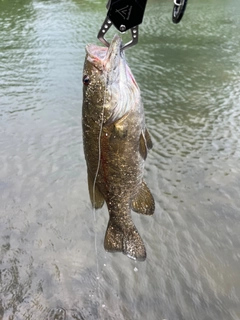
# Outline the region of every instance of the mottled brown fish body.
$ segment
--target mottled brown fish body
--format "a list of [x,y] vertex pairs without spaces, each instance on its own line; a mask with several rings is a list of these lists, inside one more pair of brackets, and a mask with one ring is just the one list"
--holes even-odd
[[108,49],[91,45],[87,47],[87,53],[85,62],[83,79],[84,83],[84,94],[82,116],[84,150],[88,171],[88,182],[91,201],[95,208],[101,208],[105,200],[108,207],[110,218],[105,237],[104,246],[107,251],[119,251],[134,259],[141,260],[146,259],[146,251],[142,240],[131,218],[131,209],[139,213],[150,215],[154,213],[154,200],[149,190],[143,181],[144,165],[148,150],[153,146],[145,125],[144,112],[139,89],[121,51],[121,38],[116,35]]

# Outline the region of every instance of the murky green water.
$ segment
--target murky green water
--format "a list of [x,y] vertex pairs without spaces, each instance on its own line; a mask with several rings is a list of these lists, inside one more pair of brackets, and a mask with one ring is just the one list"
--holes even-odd
[[178,26],[171,23],[172,2],[149,0],[137,47],[125,51],[128,61],[142,91],[148,126],[153,138],[154,147],[146,162],[146,179],[156,199],[156,213],[152,218],[133,214],[133,218],[147,248],[148,257],[145,263],[137,263],[120,254],[107,254],[103,248],[103,240],[108,219],[107,207],[96,212],[96,223],[89,201],[81,133],[82,73],[86,42],[98,43],[96,36],[106,14],[105,1],[55,0],[1,0],[0,6],[0,246],[0,319],[56,319],[197,320],[240,320],[240,314],[240,120],[240,0],[190,0],[183,20]]

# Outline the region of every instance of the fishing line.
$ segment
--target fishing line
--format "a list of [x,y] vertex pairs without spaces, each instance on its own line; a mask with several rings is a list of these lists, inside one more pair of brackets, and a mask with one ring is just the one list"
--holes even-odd
[[[101,113],[100,124],[100,126],[98,138],[98,162],[96,171],[93,183],[93,198],[93,210],[94,224],[94,228],[95,256],[96,260],[97,276],[97,295],[99,301],[100,299],[100,286],[99,282],[100,278],[99,273],[98,251],[97,246],[97,239],[96,220],[96,195],[95,190],[97,178],[99,172],[101,159],[101,137],[103,129],[104,115],[104,109],[106,98],[106,91],[105,89],[104,94],[103,105]],[[100,316],[101,314],[101,305],[100,307]]]
[[100,127],[98,139],[98,163],[94,179],[93,184],[93,202],[94,208],[93,206],[94,212],[94,221],[96,222],[95,208],[96,200],[95,190],[96,182],[100,167],[101,157],[101,137],[103,129],[104,113],[104,108],[106,95],[106,91],[105,91],[103,103],[102,112],[101,111]]

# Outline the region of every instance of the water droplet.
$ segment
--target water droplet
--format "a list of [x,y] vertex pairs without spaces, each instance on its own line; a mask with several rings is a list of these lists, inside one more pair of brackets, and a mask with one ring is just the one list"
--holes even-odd
[[134,270],[136,273],[138,270],[138,268],[135,267]]
[[104,264],[104,267],[106,267],[106,264]]
[[104,305],[103,303],[102,308],[105,308],[105,304]]

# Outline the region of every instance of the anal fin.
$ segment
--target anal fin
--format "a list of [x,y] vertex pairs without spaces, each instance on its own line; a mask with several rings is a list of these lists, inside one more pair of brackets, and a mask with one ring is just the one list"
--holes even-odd
[[96,184],[94,186],[94,181],[91,174],[88,169],[88,186],[90,198],[93,208],[98,209],[102,207],[104,203],[104,198],[102,194],[99,190]]
[[139,189],[137,194],[131,203],[131,207],[135,212],[140,213],[146,215],[151,215],[154,213],[155,207],[155,202],[153,197],[149,189],[145,183],[146,182],[142,182],[141,186]]

